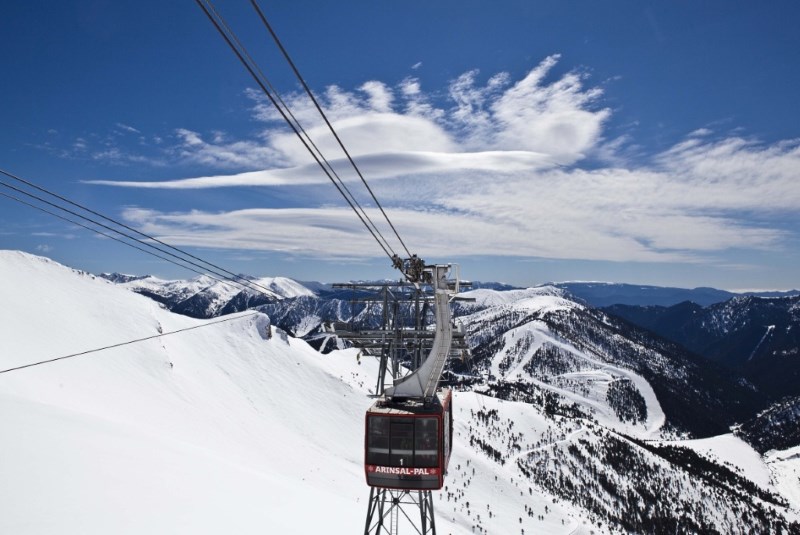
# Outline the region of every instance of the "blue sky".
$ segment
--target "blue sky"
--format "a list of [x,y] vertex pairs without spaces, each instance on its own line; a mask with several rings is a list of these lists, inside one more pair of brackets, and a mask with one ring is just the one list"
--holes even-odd
[[[409,248],[430,262],[459,262],[464,277],[526,285],[565,280],[592,280],[731,289],[786,289],[800,287],[800,108],[796,101],[800,91],[800,5],[795,2],[504,1],[318,2],[295,0],[261,5]],[[215,262],[232,271],[331,282],[360,278],[395,277],[384,254],[270,106],[194,2],[119,1],[3,2],[0,104],[0,167]],[[77,268],[187,278],[195,275],[0,196],[0,247],[40,253]],[[332,162],[342,158],[246,0],[217,1],[216,5]],[[367,207],[371,204],[353,174],[344,178]]]

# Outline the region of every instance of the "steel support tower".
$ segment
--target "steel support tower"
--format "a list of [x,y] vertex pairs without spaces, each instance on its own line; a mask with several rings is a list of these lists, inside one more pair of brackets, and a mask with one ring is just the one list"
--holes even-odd
[[[364,535],[398,535],[401,523],[412,526],[419,535],[436,535],[436,530],[432,496],[432,491],[410,491],[371,487],[368,509],[365,527]],[[408,515],[410,510],[413,515]]]
[[[414,374],[430,357],[423,362],[423,356],[433,349],[436,332],[426,328],[430,322],[428,318],[443,303],[435,303],[437,285],[405,282],[387,282],[380,283],[355,283],[335,284],[334,288],[349,289],[353,291],[351,321],[334,325],[336,335],[364,351],[379,358],[379,373],[374,397],[380,397],[387,393],[385,378],[388,372],[394,380],[392,390],[404,380],[399,376],[403,365]],[[364,535],[399,535],[401,526],[411,527],[417,535],[436,535],[432,490],[406,490],[371,487]],[[463,333],[453,330],[449,349],[443,358],[458,356],[466,358],[468,350]],[[380,327],[376,324],[380,312]]]

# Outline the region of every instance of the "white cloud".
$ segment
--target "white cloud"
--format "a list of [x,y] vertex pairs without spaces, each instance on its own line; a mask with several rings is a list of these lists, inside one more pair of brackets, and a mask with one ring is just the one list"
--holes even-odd
[[713,134],[713,131],[707,128],[701,128],[694,131],[689,134],[689,137],[704,137]]
[[[334,123],[337,134],[353,157],[389,152],[445,152],[454,151],[457,147],[445,130],[436,124],[420,117],[390,113],[367,112],[339,120]],[[271,139],[271,145],[282,155],[283,159],[294,165],[301,165],[312,161],[305,147],[301,145],[294,134],[274,134]],[[326,126],[318,126],[306,130],[315,141],[315,145],[330,159],[344,158],[344,155],[338,143]],[[383,178],[383,174],[379,169],[375,179]]]
[[491,101],[497,94],[506,81],[508,75],[501,73],[491,78],[485,87],[476,87],[475,80],[479,71],[470,71],[457,78],[450,86],[449,94],[455,105],[447,118],[459,134],[467,148],[495,146],[495,137],[498,133],[489,105]]
[[439,109],[432,105],[426,95],[422,92],[419,80],[415,78],[407,78],[399,84],[399,90],[405,100],[405,106],[404,113],[407,115],[426,118],[438,124],[442,121],[445,116],[444,110]]
[[[555,168],[528,162],[529,152],[516,153],[520,159],[517,172],[507,168],[515,153],[499,152],[477,155],[483,169],[465,171],[463,162],[454,170],[443,171],[443,163],[434,160],[442,155],[425,155],[413,167],[410,155],[397,155],[396,169],[407,169],[410,175],[380,184],[379,194],[396,227],[415,252],[426,256],[487,255],[643,262],[708,262],[727,250],[773,250],[781,248],[789,236],[786,230],[753,224],[736,210],[726,209],[725,202],[708,211],[706,195],[728,198],[727,205],[754,211],[774,210],[777,203],[747,190],[728,192],[726,183],[719,181],[713,185],[688,183],[662,169],[633,169],[615,168],[588,170]],[[171,214],[144,212],[135,220],[171,243],[231,248],[276,250],[320,258],[373,256],[381,252],[349,208],[313,207],[308,208],[240,211],[218,214],[199,213]],[[790,210],[795,188],[788,182],[777,181],[787,189],[786,209]],[[436,179],[423,172],[426,164],[437,171]],[[492,168],[491,157],[496,158],[496,167],[507,169],[502,172]],[[379,161],[375,168],[388,168],[387,161]],[[251,177],[242,177],[242,184],[253,184]],[[794,157],[791,150],[775,158]],[[293,177],[283,176],[279,177],[287,184]],[[232,177],[211,177],[205,180],[220,180]],[[775,162],[767,167],[784,168]]]
[[[477,163],[482,155],[511,150],[515,167],[519,162],[518,153],[530,151],[529,159],[537,169],[542,162],[571,163],[580,159],[599,140],[599,130],[609,111],[590,109],[600,94],[596,89],[584,90],[578,75],[568,74],[548,85],[543,81],[558,58],[552,55],[521,81],[512,85],[507,73],[494,74],[483,87],[477,84],[477,71],[468,72],[452,81],[448,94],[454,105],[447,109],[435,106],[422,90],[419,80],[408,77],[393,89],[378,81],[365,82],[355,93],[334,86],[328,87],[319,101],[350,154],[361,161],[366,157],[378,162],[377,155],[392,154],[385,162],[401,162],[404,154],[418,161],[417,153],[428,155],[438,153],[439,169],[429,165],[423,172],[433,174],[454,169],[464,162]],[[314,161],[306,149],[284,124],[276,111],[255,90],[247,93],[255,102],[254,117],[269,124],[260,141],[229,141],[217,133],[207,142],[200,133],[185,129],[175,131],[181,142],[173,151],[182,160],[215,168],[268,168],[264,174],[273,175],[280,168],[297,167],[303,169]],[[333,161],[345,156],[307,95],[297,92],[285,96],[284,100],[323,154]],[[384,169],[373,167],[370,178],[376,180],[399,175],[393,164]],[[194,187],[215,182],[191,180]],[[265,175],[247,174],[249,178],[257,179]],[[169,181],[164,187],[176,187],[175,181]],[[232,184],[240,180],[218,181]]]
[[[793,140],[767,145],[761,144],[738,137],[732,137],[714,141],[704,141],[693,137],[679,144],[657,157],[656,161],[671,180],[663,188],[681,208],[700,210],[755,210],[759,211],[794,210],[800,205],[800,190],[797,186],[797,174],[800,167],[800,140]],[[680,194],[681,189],[690,194]]]
[[[533,218],[513,214],[494,217],[475,211],[468,213],[432,209],[426,210],[395,208],[391,210],[392,220],[414,252],[426,257],[439,258],[453,256],[492,255],[573,259],[688,262],[700,260],[689,249],[696,246],[701,253],[707,252],[697,237],[690,244],[676,243],[663,225],[682,224],[679,230],[706,237],[713,251],[725,245],[715,242],[720,230],[741,245],[740,237],[712,220],[681,221],[680,217],[662,217],[643,226],[635,227],[622,221],[599,224],[588,217],[575,217],[574,212],[559,220],[548,219],[544,215]],[[316,208],[239,210],[225,213],[194,212],[175,214],[128,210],[124,215],[130,222],[170,243],[192,246],[233,249],[274,251],[322,259],[373,257],[381,254],[378,246],[349,208]],[[403,252],[389,229],[384,224],[381,230],[397,252]],[[380,214],[374,211],[370,215],[375,222],[380,221]],[[760,241],[763,237],[755,234],[744,239]],[[647,242],[661,240],[655,247]]]
[[137,129],[129,125],[119,122],[115,124],[119,129],[124,131],[126,132],[140,134],[140,130]]
[[186,129],[177,129],[175,133],[180,142],[173,150],[182,160],[215,168],[257,168],[273,163],[281,158],[274,149],[258,141],[236,141],[228,142],[223,132],[212,132],[212,141],[205,141],[199,133]]
[[543,81],[559,57],[551,56],[492,103],[492,113],[501,127],[497,131],[496,143],[498,148],[537,151],[550,154],[567,164],[579,160],[596,145],[600,137],[602,126],[611,112],[607,109],[593,110],[592,107],[601,94],[599,89],[584,90],[580,76],[575,73],[569,73],[548,85],[544,85]]
[[276,251],[289,254],[318,257],[320,253],[319,243],[331,244],[325,248],[327,256],[340,258],[356,255],[360,256],[369,245],[375,246],[371,236],[352,224],[353,213],[339,208],[303,209],[261,209],[241,210],[223,213],[212,213],[195,211],[179,214],[160,213],[155,211],[131,208],[122,213],[125,219],[137,225],[144,232],[158,235],[169,243],[203,247],[222,247],[231,249]]
[[[407,78],[394,88],[373,80],[351,92],[331,85],[319,99],[340,136],[381,199],[402,236],[419,254],[440,257],[463,255],[493,255],[619,261],[708,262],[731,250],[779,250],[798,231],[768,222],[775,213],[793,213],[800,204],[800,189],[796,185],[800,159],[799,140],[766,145],[738,137],[716,138],[711,130],[698,129],[645,165],[629,165],[623,155],[632,142],[625,135],[609,141],[602,134],[611,111],[601,106],[601,91],[584,87],[585,79],[573,72],[556,77],[551,74],[559,56],[551,56],[516,83],[505,73],[496,74],[479,83],[480,72],[472,71],[455,78],[448,88],[449,108],[424,92],[419,79]],[[305,189],[295,197],[295,208],[171,214],[130,209],[125,216],[147,231],[175,244],[253,250],[269,250],[322,258],[371,256],[381,252],[350,209],[314,206]],[[282,187],[290,201],[293,186],[324,184],[328,181],[293,135],[276,122],[277,116],[253,92],[255,117],[267,124],[262,141],[231,141],[219,132],[208,142],[197,131],[179,130],[181,158],[213,167],[264,169],[227,176],[210,176],[159,182],[95,182],[108,185],[171,189],[243,186]],[[306,96],[298,93],[285,99],[344,180],[356,184],[337,145]],[[605,163],[605,167],[580,168],[588,153]],[[354,187],[362,200],[367,194]]]
[[159,159],[128,152],[116,146],[111,146],[105,149],[93,151],[88,155],[92,160],[99,161],[115,165],[126,165],[132,163],[142,163],[157,166],[163,165],[163,161]]
[[[116,166],[123,166],[131,164],[145,164],[159,167],[165,165],[168,161],[163,152],[155,153],[149,150],[149,144],[144,136],[140,135],[132,137],[127,133],[141,134],[139,130],[123,123],[115,123],[105,134],[95,133],[86,133],[76,137],[69,144],[46,143],[38,147],[62,158],[72,160],[90,160]],[[135,138],[136,148],[132,148],[131,142]],[[54,134],[58,133],[54,130],[50,130]]]
[[[398,152],[363,156],[358,159],[359,168],[367,177],[394,178],[405,176],[444,174],[468,171],[501,172],[528,171],[532,169],[552,167],[552,163],[547,156],[524,151],[489,151],[478,153],[454,153]],[[243,186],[297,186],[321,184],[329,184],[329,179],[314,162],[302,166],[241,173],[234,175],[219,175],[167,181],[121,181],[93,180],[86,183],[99,185],[153,189],[195,189]],[[349,171],[347,160],[339,159],[330,162],[334,169]],[[339,175],[344,181],[353,183],[361,181],[353,172],[343,172]],[[448,189],[458,184],[448,180]],[[428,182],[435,183],[441,182],[432,177]],[[408,196],[400,193],[399,198]]]
[[369,104],[372,110],[382,113],[386,113],[392,111],[392,102],[394,97],[390,89],[383,83],[376,81],[370,81],[363,84],[360,89],[367,94],[369,100]]
[[[355,92],[348,92],[337,86],[331,86],[317,99],[352,154],[360,154],[404,150],[463,152],[494,150],[527,150],[550,155],[562,163],[572,163],[579,160],[598,143],[603,124],[611,112],[606,109],[595,109],[601,93],[597,88],[584,89],[581,75],[569,73],[548,83],[547,78],[559,56],[550,56],[521,80],[513,85],[507,72],[491,75],[483,86],[478,83],[479,71],[469,71],[454,79],[447,90],[452,105],[448,108],[434,106],[416,78],[406,78],[395,90],[378,81],[368,81]],[[293,114],[324,152],[335,150],[336,145],[309,98],[303,93],[296,92],[283,97]],[[305,149],[289,130],[282,128],[267,132],[266,139],[289,163],[300,164],[310,161]],[[261,94],[251,90],[248,94],[256,103],[253,114],[260,120],[273,124],[282,119]]]

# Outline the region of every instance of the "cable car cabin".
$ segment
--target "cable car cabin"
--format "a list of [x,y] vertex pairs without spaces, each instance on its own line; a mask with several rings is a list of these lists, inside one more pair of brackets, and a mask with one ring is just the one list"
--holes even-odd
[[375,402],[366,415],[365,466],[367,484],[373,487],[418,490],[437,490],[442,488],[452,446],[453,421],[451,407],[452,394],[449,389],[437,393],[427,407],[419,400],[396,402],[382,398]]

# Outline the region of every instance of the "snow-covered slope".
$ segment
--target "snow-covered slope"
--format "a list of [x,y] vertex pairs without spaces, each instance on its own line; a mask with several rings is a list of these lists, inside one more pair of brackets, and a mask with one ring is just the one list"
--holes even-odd
[[[49,364],[0,375],[0,428],[4,429],[0,459],[0,533],[307,533],[334,523],[342,533],[356,532],[364,519],[361,448],[363,412],[368,400],[319,364],[320,355],[303,342],[277,335],[267,338],[268,317],[245,312],[222,323]],[[210,323],[168,313],[152,301],[94,277],[72,271],[48,260],[4,251],[0,255],[0,294],[4,298],[0,319],[3,329],[1,369]]]
[[532,288],[501,291],[489,289],[480,289],[463,292],[459,296],[469,299],[474,299],[474,305],[465,305],[465,307],[484,308],[488,307],[512,304],[516,307],[531,307],[540,308],[546,306],[557,308],[569,307],[575,305],[565,298],[566,292],[552,286],[543,286]]
[[[0,292],[4,298],[0,319],[3,329],[0,370],[183,329],[200,328],[0,375],[0,427],[3,431],[0,479],[0,533],[28,534],[61,533],[100,534],[338,533],[350,534],[362,531],[368,494],[363,475],[363,419],[378,370],[372,359],[356,360],[354,349],[321,355],[304,343],[271,328],[264,314],[243,313],[216,320],[197,320],[168,312],[153,301],[88,274],[77,272],[48,260],[6,250],[0,253]],[[470,534],[476,513],[465,502],[492,504],[497,516],[488,524],[494,534],[520,530],[517,515],[531,507],[538,511],[549,504],[547,523],[559,534],[580,527],[580,510],[569,504],[554,506],[546,496],[521,496],[512,482],[494,479],[495,465],[461,440],[455,446],[450,493],[437,496],[437,526],[443,533]],[[504,402],[458,392],[458,432],[463,438],[470,423],[466,414],[485,405],[495,407]],[[542,420],[531,407],[515,403],[528,419]]]
[[470,346],[475,356],[474,367],[485,372],[490,380],[522,383],[550,390],[575,401],[589,410],[589,414],[620,431],[639,436],[653,436],[663,425],[668,432],[705,437],[729,432],[729,426],[748,418],[764,405],[763,396],[734,374],[719,369],[681,347],[600,311],[571,300],[559,289],[536,288],[533,295],[507,296],[515,292],[500,292],[494,297],[489,290],[482,290],[483,297],[473,303],[459,304],[459,319],[466,327]]
[[[658,437],[665,420],[664,414],[652,388],[640,375],[577,348],[551,331],[543,317],[552,312],[567,312],[573,309],[583,310],[583,306],[564,297],[564,291],[553,287],[541,287],[536,289],[504,291],[480,290],[465,293],[463,297],[474,297],[476,307],[489,307],[461,319],[467,325],[482,326],[488,323],[497,323],[498,318],[511,316],[522,320],[509,324],[488,364],[490,379],[514,383],[523,382],[559,395],[586,408],[588,413],[605,425],[625,433],[646,438]],[[626,418],[610,400],[618,386],[623,384],[631,394],[643,402],[642,413]]]
[[[71,270],[46,259],[0,250],[0,326],[0,370],[140,339],[150,339],[0,375],[0,533],[26,534],[362,533],[368,493],[363,474],[363,419],[377,376],[377,362],[348,349],[323,355],[273,327],[265,314],[246,312],[204,321],[170,313],[153,301],[100,278]],[[554,413],[550,389],[536,388],[526,402],[497,399],[466,390],[455,392],[456,437],[446,488],[435,494],[437,530],[442,534],[603,533],[626,531],[696,531],[709,525],[720,532],[800,530],[796,516],[765,488],[712,463],[699,475],[700,458],[685,450],[628,438],[583,415]],[[769,465],[783,475],[795,467],[790,455]],[[777,486],[786,497],[797,490],[788,478]],[[567,311],[547,296],[528,296],[545,299],[553,314]],[[542,303],[520,301],[515,305],[531,312]],[[603,373],[628,373],[628,368],[615,364]],[[494,382],[495,392],[513,383]],[[401,525],[401,535],[414,532]]]
[[312,290],[306,287],[302,284],[292,279],[284,277],[267,277],[255,279],[253,282],[262,287],[268,288],[278,296],[282,298],[291,298],[303,296],[314,296],[315,294]]

